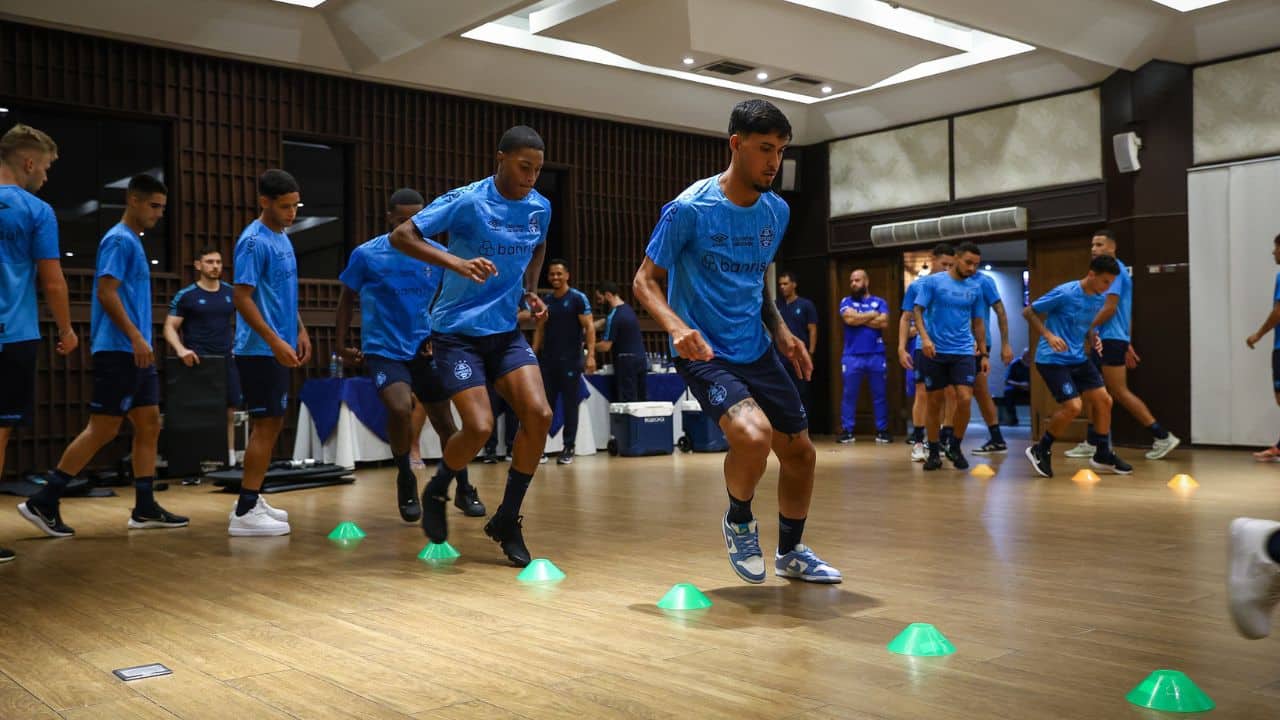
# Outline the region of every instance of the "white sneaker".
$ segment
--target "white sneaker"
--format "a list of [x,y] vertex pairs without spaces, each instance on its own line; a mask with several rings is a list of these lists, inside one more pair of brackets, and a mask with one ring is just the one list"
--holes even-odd
[[1169,433],[1165,439],[1156,439],[1153,444],[1153,448],[1145,454],[1146,459],[1157,460],[1163,458],[1179,446],[1181,441],[1175,434]]
[[1088,442],[1081,442],[1075,447],[1065,451],[1065,456],[1071,458],[1092,458],[1096,451],[1096,447]]
[[1269,636],[1271,613],[1280,598],[1280,566],[1273,562],[1266,551],[1266,544],[1270,536],[1280,528],[1280,522],[1247,518],[1237,518],[1230,524],[1229,551],[1228,599],[1230,613],[1240,633],[1251,640]]
[[274,536],[288,535],[291,531],[290,525],[272,517],[265,506],[263,501],[260,497],[254,507],[243,516],[236,515],[235,510],[231,512],[228,532],[230,536],[237,537]]
[[260,496],[258,500],[259,504],[264,507],[267,513],[271,518],[280,522],[287,523],[289,518],[288,512],[284,510],[276,508],[270,505],[264,497]]
[[913,446],[911,452],[911,461],[917,463],[922,463],[928,458],[928,452],[924,443],[920,442],[913,443]]

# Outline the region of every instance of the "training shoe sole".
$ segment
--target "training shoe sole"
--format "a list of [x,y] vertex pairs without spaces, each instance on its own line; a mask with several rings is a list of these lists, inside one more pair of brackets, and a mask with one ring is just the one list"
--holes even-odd
[[229,528],[228,534],[233,537],[265,537],[289,535],[291,532],[291,528],[286,528],[282,530],[262,528]]
[[775,570],[776,577],[788,579],[820,584],[838,584],[842,582],[842,577],[836,577],[812,575],[807,575],[790,571],[783,571]]
[[1090,465],[1096,470],[1107,472],[1118,475],[1131,475],[1133,471],[1132,467],[1126,469],[1122,469],[1112,465],[1110,465],[1090,459]]
[[51,537],[71,537],[75,533],[68,533],[60,532],[48,526],[38,515],[27,508],[27,503],[24,502],[17,505],[17,509],[20,514],[44,534]]
[[189,521],[185,521],[174,523],[167,522],[160,520],[150,520],[140,521],[130,518],[128,525],[128,529],[175,529],[189,526]]

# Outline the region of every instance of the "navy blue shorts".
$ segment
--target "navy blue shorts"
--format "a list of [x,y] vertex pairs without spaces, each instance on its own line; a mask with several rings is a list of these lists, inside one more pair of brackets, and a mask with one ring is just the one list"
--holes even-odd
[[241,356],[235,358],[242,384],[245,408],[251,417],[282,417],[288,412],[291,385],[291,374],[290,369],[282,365],[272,356]]
[[452,397],[465,390],[490,384],[520,367],[538,364],[536,356],[521,331],[514,330],[509,332],[486,336],[471,336],[443,333],[432,335],[431,340],[436,365],[439,370],[438,376],[448,397]]
[[226,356],[226,403],[228,408],[235,409],[242,408],[244,400],[240,380],[240,376],[236,360],[234,357],[228,354]]
[[921,352],[917,369],[917,377],[921,378],[926,390],[932,392],[942,390],[949,386],[974,386],[977,366],[975,356],[970,354],[938,354],[932,360]]
[[1062,403],[1091,390],[1104,387],[1105,383],[1097,366],[1091,362],[1083,362],[1073,365],[1057,365],[1036,363],[1036,368],[1057,402]]
[[760,407],[775,430],[790,434],[798,433],[807,429],[807,416],[799,393],[783,365],[783,361],[772,346],[758,359],[748,364],[736,364],[717,358],[707,361],[690,361],[681,357],[675,360],[677,370],[701,405],[703,411],[717,424],[727,410],[745,399],[753,399]]
[[1272,369],[1273,385],[1275,393],[1280,393],[1280,348],[1275,348],[1272,353]]
[[0,427],[11,427],[29,424],[33,416],[36,381],[36,369],[39,343],[39,339],[0,345]]
[[1102,341],[1102,351],[1100,355],[1095,349],[1089,353],[1094,366],[1100,367],[1126,367],[1126,356],[1130,345],[1129,341],[1117,340],[1107,340]]
[[399,360],[378,355],[364,355],[367,374],[374,382],[379,391],[398,382],[407,384],[415,396],[426,405],[447,401],[449,397],[446,393],[432,358],[418,354],[412,360]]
[[159,405],[159,389],[158,374],[154,364],[144,368],[137,368],[132,352],[102,351],[93,354],[93,393],[89,408],[90,414],[124,416],[135,408]]

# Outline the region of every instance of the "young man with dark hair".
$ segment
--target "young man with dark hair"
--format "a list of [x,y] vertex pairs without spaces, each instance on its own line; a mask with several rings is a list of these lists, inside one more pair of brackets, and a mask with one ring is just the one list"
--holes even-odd
[[[538,357],[549,407],[554,410],[557,399],[562,403],[563,423],[563,450],[557,460],[558,465],[573,463],[579,419],[581,377],[583,372],[594,373],[596,369],[596,339],[590,301],[584,293],[570,286],[570,274],[566,260],[555,258],[547,264],[547,279],[553,291],[541,296],[547,311],[535,328],[533,348]],[[584,339],[586,351],[584,363]]]
[[[914,307],[916,298],[923,281],[931,275],[924,275],[912,281],[905,291],[900,311],[898,351],[900,365],[914,377],[909,395],[913,396],[912,417],[913,429],[911,458],[913,462],[924,462],[929,458],[925,443],[928,412],[927,390],[924,376],[920,369],[922,365],[918,329],[915,324]],[[955,262],[955,248],[948,244],[938,244],[932,250],[929,268],[930,274],[946,274]],[[954,412],[955,402],[955,390],[949,386],[944,391],[943,418],[950,418]],[[945,444],[950,442],[949,426],[940,438]]]
[[633,308],[622,299],[621,291],[616,283],[606,281],[599,285],[595,294],[597,302],[608,308],[605,318],[596,321],[597,331],[602,339],[596,341],[596,350],[606,352],[612,351],[617,402],[634,402],[643,401],[647,398],[646,376],[648,368],[645,361],[646,353],[638,319]]
[[[1270,332],[1280,325],[1280,273],[1278,271],[1274,287],[1271,311],[1257,331],[1245,340],[1251,350]],[[1277,405],[1280,405],[1280,331],[1274,335],[1274,341],[1271,359],[1274,397]],[[1274,445],[1253,454],[1256,461],[1263,462],[1280,462],[1280,440]],[[1280,265],[1280,234],[1274,238],[1272,253],[1275,264]]]
[[[38,283],[58,328],[56,352],[65,356],[79,345],[70,321],[68,290],[60,263],[58,227],[54,212],[48,204],[34,195],[45,184],[50,166],[57,158],[57,145],[45,133],[20,123],[0,137],[0,259],[0,365],[0,440],[0,475],[3,475],[6,447],[12,428],[29,424],[33,415],[40,333],[36,289]],[[13,551],[0,547],[0,564],[15,559]]]
[[[969,418],[973,384],[979,370],[988,367],[985,344],[984,299],[981,285],[973,278],[981,258],[980,249],[972,243],[963,243],[956,248],[956,262],[946,274],[931,274],[922,285],[915,300],[914,312],[921,343],[921,371],[927,391],[929,454],[923,466],[927,472],[942,468],[939,452],[943,451],[957,469],[967,469],[969,464],[960,447]],[[952,430],[949,437],[941,438],[945,400],[945,389],[949,386],[955,387],[955,408],[949,426]]]
[[91,315],[91,347],[93,355],[93,395],[88,426],[67,447],[53,472],[48,474],[46,486],[17,508],[22,515],[45,534],[56,537],[70,537],[75,531],[62,522],[59,505],[66,486],[118,432],[126,416],[133,427],[132,456],[136,501],[127,527],[135,529],[172,528],[188,526],[188,518],[169,513],[156,502],[153,496],[158,435],[160,431],[159,384],[153,356],[150,267],[141,237],[162,219],[168,191],[162,182],[146,174],[133,176],[128,185],[125,210],[121,221],[107,232],[98,248]]
[[812,364],[805,345],[789,331],[767,293],[765,276],[787,228],[790,212],[786,202],[770,189],[792,135],[787,117],[771,103],[757,99],[740,102],[731,113],[729,129],[730,166],[721,174],[696,182],[664,207],[632,286],[638,300],[669,335],[678,370],[703,409],[724,431],[730,447],[723,466],[730,506],[721,523],[732,570],[748,583],[764,583],[766,571],[751,503],[771,450],[779,459],[779,543],[774,559],[775,575],[822,583],[840,583],[842,575],[801,542],[812,495],[816,454],[807,429],[807,415],[796,388],[781,365],[784,356],[803,380],[811,378]]
[[[794,273],[786,270],[777,275],[779,292],[776,302],[779,314],[793,335],[804,343],[811,358],[816,358],[818,312],[813,302],[807,298],[798,295],[798,284]],[[801,378],[795,374],[788,364],[784,364],[807,410],[811,405],[811,381]]]
[[287,512],[270,506],[260,494],[273,450],[288,409],[292,369],[304,365],[311,357],[311,341],[297,309],[297,265],[293,247],[284,230],[294,222],[300,202],[300,189],[295,179],[284,170],[270,169],[263,173],[258,182],[260,215],[243,230],[235,246],[234,289],[233,301],[239,314],[234,351],[241,379],[245,406],[253,421],[244,459],[240,495],[228,521],[230,536],[279,536],[291,532]]
[[[430,343],[431,327],[430,308],[443,274],[442,268],[402,255],[390,243],[385,233],[355,248],[339,278],[343,284],[337,307],[336,334],[345,361],[352,366],[364,366],[388,412],[387,429],[397,473],[398,508],[404,522],[418,522],[421,518],[417,480],[410,463],[410,449],[418,440],[421,428],[414,429],[413,414],[414,404],[423,404],[443,447],[456,431],[448,399],[433,362]],[[405,188],[392,195],[387,218],[393,230],[423,209],[425,202],[418,192]],[[457,507],[469,516],[484,516],[485,510],[464,468],[458,474]],[[355,296],[359,295],[361,311],[361,348],[347,346]],[[428,239],[428,243],[444,252],[446,248]]]
[[1036,300],[1022,311],[1031,331],[1040,335],[1035,361],[1036,367],[1059,406],[1049,421],[1048,427],[1041,440],[1024,452],[1036,472],[1043,477],[1052,477],[1051,448],[1053,442],[1081,412],[1083,403],[1088,402],[1098,431],[1096,451],[1090,462],[1094,468],[1120,474],[1130,474],[1133,468],[1117,456],[1108,443],[1112,402],[1098,369],[1085,355],[1093,339],[1094,319],[1104,303],[1104,295],[1121,271],[1118,263],[1113,257],[1101,255],[1093,258],[1083,279],[1062,284]]
[[[1181,440],[1160,425],[1147,406],[1127,385],[1127,371],[1138,366],[1140,359],[1131,343],[1132,304],[1133,282],[1127,267],[1116,258],[1117,245],[1115,236],[1110,230],[1102,229],[1094,233],[1091,242],[1091,257],[1107,256],[1116,259],[1121,270],[1107,292],[1103,306],[1094,321],[1100,339],[1101,351],[1091,347],[1089,356],[1101,371],[1109,394],[1139,422],[1152,433],[1154,439],[1153,448],[1144,455],[1148,460],[1162,459],[1180,445]],[[1065,453],[1069,457],[1090,457],[1097,444],[1098,436],[1094,423],[1090,423],[1086,440]]]
[[209,246],[200,250],[194,263],[197,274],[196,282],[180,290],[171,300],[163,331],[164,337],[179,359],[188,367],[198,364],[204,356],[221,356],[225,358],[226,374],[227,440],[229,456],[228,465],[234,466],[234,413],[243,401],[237,367],[232,354],[235,309],[232,286],[221,281],[223,266],[221,252],[215,247]]
[[888,325],[888,301],[870,294],[869,277],[863,269],[854,269],[850,275],[850,294],[841,300],[839,310],[844,327],[841,366],[842,375],[841,432],[837,443],[850,443],[854,441],[853,434],[858,395],[865,377],[871,388],[876,426],[875,442],[885,444],[892,442],[888,429],[888,406],[886,392],[886,378],[887,364],[882,332]]
[[[533,188],[543,165],[545,147],[541,136],[525,125],[509,129],[499,141],[495,175],[443,194],[389,236],[392,243],[403,254],[447,269],[432,315],[434,357],[448,395],[461,416],[462,426],[448,441],[436,473],[422,492],[422,530],[432,542],[441,543],[449,537],[445,507],[450,480],[474,458],[491,434],[495,423],[486,386],[489,382],[514,409],[520,423],[503,500],[484,529],[514,565],[524,567],[532,560],[522,534],[521,506],[543,452],[552,417],[535,355],[517,325],[518,305],[523,296],[536,319],[547,312],[537,291],[551,214],[550,202]],[[450,246],[446,252],[424,241],[443,232],[450,232]]]

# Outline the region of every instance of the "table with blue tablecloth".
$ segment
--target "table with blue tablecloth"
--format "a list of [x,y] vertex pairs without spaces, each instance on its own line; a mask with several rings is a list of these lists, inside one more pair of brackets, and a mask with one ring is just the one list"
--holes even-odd
[[[392,458],[386,430],[387,412],[371,379],[364,377],[322,378],[307,381],[299,393],[299,417],[293,452],[294,459],[312,458],[346,467],[354,467],[355,463],[386,460]],[[588,384],[583,382],[579,427],[576,444],[579,456],[593,454],[597,446],[594,431],[596,426],[589,403]],[[424,460],[442,457],[439,439],[428,422],[419,439],[419,449]],[[557,453],[563,449],[562,428],[563,414],[557,402],[550,434],[544,452]],[[501,439],[503,421],[499,419],[499,435]],[[454,408],[455,423],[460,425],[458,414]],[[607,426],[607,405],[604,411]]]
[[[613,375],[595,374],[585,376],[590,386],[591,396],[584,404],[584,408],[590,406],[595,441],[598,449],[605,450],[611,434],[610,428],[609,404],[615,401],[616,396],[615,392],[616,382]],[[683,400],[691,397],[682,378],[677,373],[646,373],[646,401],[670,402],[677,405],[673,413],[673,442],[677,442],[683,434],[682,417],[678,404]]]

